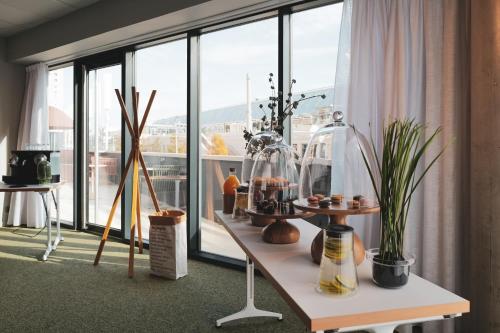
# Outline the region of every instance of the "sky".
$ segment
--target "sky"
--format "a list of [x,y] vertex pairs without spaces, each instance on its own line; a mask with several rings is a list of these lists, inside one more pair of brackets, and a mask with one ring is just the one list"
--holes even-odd
[[[268,73],[274,73],[277,81],[278,51],[278,21],[276,17],[260,21],[203,34],[200,41],[201,88],[201,112],[217,108],[246,103],[246,75],[250,76],[252,99],[266,98],[269,94]],[[342,12],[342,2],[292,14],[292,77],[298,80],[293,92],[298,92],[328,87],[334,85],[338,41]],[[175,41],[138,50],[135,55],[136,65],[136,85],[141,94],[139,110],[144,111],[151,89],[158,90],[148,123],[173,116],[186,114],[187,60],[187,43],[185,39]],[[64,70],[64,80],[71,84],[64,84],[64,98],[48,102],[72,113],[72,74]],[[118,129],[120,125],[119,117],[105,117],[109,127]],[[119,77],[106,80],[115,85],[119,85]],[[120,112],[116,101],[112,112]],[[109,93],[115,102],[113,86]],[[120,75],[118,71],[109,71],[113,76]],[[329,104],[334,101],[324,101]]]

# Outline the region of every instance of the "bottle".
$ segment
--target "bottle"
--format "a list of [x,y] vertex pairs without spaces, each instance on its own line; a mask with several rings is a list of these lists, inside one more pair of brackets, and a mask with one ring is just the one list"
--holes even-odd
[[225,181],[223,187],[223,213],[228,214],[232,214],[235,200],[236,190],[240,185],[240,183],[237,177],[235,168],[230,168],[229,175]]
[[234,196],[235,195],[235,191],[240,185],[240,183],[236,175],[236,173],[235,168],[230,168],[229,176],[227,178],[224,183],[223,190],[224,188],[223,193],[225,194]]
[[320,268],[319,291],[326,294],[333,295],[344,296],[353,294],[357,290],[358,282],[356,267],[354,259],[353,242],[353,230],[351,226],[336,224],[331,224],[324,233],[324,245]]

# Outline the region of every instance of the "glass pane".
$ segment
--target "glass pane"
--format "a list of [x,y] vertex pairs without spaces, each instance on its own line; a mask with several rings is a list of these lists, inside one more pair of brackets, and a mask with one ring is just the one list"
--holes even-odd
[[[136,87],[140,94],[139,103],[139,115],[141,120],[145,110],[152,90],[158,90],[141,137],[141,148],[152,184],[155,190],[161,209],[186,209],[187,173],[187,121],[187,66],[186,39],[179,40],[139,50],[135,53],[136,77]],[[141,205],[143,238],[147,239],[149,235],[149,223],[148,214],[155,211],[142,170],[140,170]]]
[[201,250],[243,260],[245,255],[215,218],[214,211],[223,209],[222,187],[230,168],[236,168],[236,174],[240,177],[245,145],[243,130],[249,127],[259,127],[258,121],[262,116],[262,112],[257,106],[270,95],[268,76],[270,72],[274,73],[277,85],[278,53],[278,26],[277,17],[201,35],[200,45],[201,62],[201,140],[200,144],[201,162]]
[[[88,169],[88,223],[105,226],[121,177],[121,110],[114,89],[121,89],[121,64],[89,71],[88,79]],[[121,229],[121,213],[120,206],[118,206],[112,224],[112,228]]]
[[[60,176],[63,183],[60,192],[60,218],[63,223],[73,224],[73,202],[74,198],[73,189],[74,123],[73,78],[73,66],[70,66],[49,71],[48,97],[49,113],[49,132],[51,149],[60,151]],[[56,216],[55,207],[52,207],[52,216]]]
[[293,147],[301,158],[304,153],[308,142],[312,134],[323,125],[332,121],[334,86],[339,38],[343,3],[339,3],[303,11],[292,14],[292,77],[298,82],[294,86],[294,95],[303,93],[308,96],[322,94],[326,95],[325,99],[317,98],[302,102],[292,117],[291,139]]

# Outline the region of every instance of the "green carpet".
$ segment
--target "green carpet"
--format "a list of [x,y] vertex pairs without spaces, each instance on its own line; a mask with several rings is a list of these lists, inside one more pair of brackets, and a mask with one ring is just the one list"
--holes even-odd
[[[128,247],[124,244],[108,241],[99,266],[93,267],[93,261],[98,245],[98,237],[90,234],[63,230],[65,240],[46,262],[38,261],[44,251],[45,231],[34,239],[14,234],[14,228],[0,228],[0,332],[75,332],[79,331],[192,332],[307,332],[305,326],[265,279],[257,277],[255,291],[256,305],[263,309],[283,313],[284,321],[267,318],[248,319],[225,324],[222,328],[215,328],[215,320],[240,310],[245,301],[245,287],[246,279],[244,273],[196,261],[189,261],[189,275],[177,281],[169,281],[150,276],[148,254],[136,255],[135,266],[135,276],[132,280],[127,277]],[[35,235],[35,230],[19,229],[20,233]]]

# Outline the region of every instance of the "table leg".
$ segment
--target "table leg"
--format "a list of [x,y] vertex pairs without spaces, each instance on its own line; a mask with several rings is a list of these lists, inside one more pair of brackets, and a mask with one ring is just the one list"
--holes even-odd
[[54,203],[56,208],[56,223],[57,233],[56,238],[52,246],[52,250],[56,250],[57,247],[60,241],[64,241],[64,237],[61,235],[60,224],[60,190],[58,187],[56,190],[56,195],[55,197],[53,196]]
[[42,197],[42,200],[44,205],[46,218],[47,236],[47,248],[42,258],[44,262],[45,261],[46,261],[48,257],[52,250],[51,229],[51,215],[48,197],[48,192],[43,192],[45,193],[40,193]]
[[175,180],[175,208],[179,209],[179,202],[180,184],[180,180]]
[[274,317],[279,320],[283,320],[282,314],[266,311],[261,310],[256,308],[254,302],[254,265],[250,258],[247,255],[246,266],[247,290],[247,296],[246,305],[241,311],[220,319],[216,321],[216,326],[220,327],[223,323],[244,318],[259,317]]

